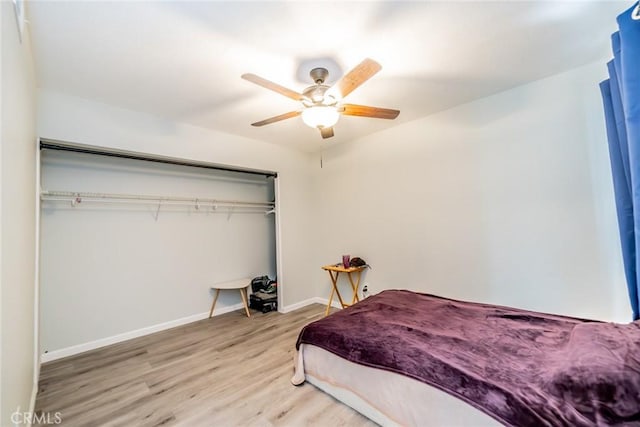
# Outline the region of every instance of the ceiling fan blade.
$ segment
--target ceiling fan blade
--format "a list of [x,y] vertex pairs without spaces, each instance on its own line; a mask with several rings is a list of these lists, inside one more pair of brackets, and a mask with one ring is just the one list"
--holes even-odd
[[385,119],[395,119],[399,115],[400,111],[398,110],[388,109],[368,106],[351,104],[344,104],[343,107],[344,111],[340,112],[345,115],[367,117]]
[[333,127],[330,127],[326,128],[319,128],[322,138],[325,139],[329,138],[334,136],[334,132]]
[[269,118],[258,122],[252,123],[252,126],[256,126],[257,127],[262,126],[276,122],[295,117],[299,116],[302,113],[299,111],[293,111],[291,112],[285,113],[280,115]]
[[350,71],[334,84],[330,90],[334,92],[337,91],[337,94],[344,98],[354,90],[378,72],[383,67],[374,60],[367,58]]
[[241,75],[241,78],[273,91],[297,101],[300,101],[306,98],[302,94],[273,82],[265,79],[254,74],[249,73]]

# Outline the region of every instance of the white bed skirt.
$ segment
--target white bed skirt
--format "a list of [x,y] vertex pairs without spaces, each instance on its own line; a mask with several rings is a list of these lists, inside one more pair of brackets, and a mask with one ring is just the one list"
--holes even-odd
[[463,401],[433,387],[411,378],[380,369],[368,367],[350,362],[316,346],[302,343],[296,355],[294,376],[291,381],[295,386],[307,381],[380,425],[387,426],[451,427],[458,426],[480,427],[501,425],[498,421]]

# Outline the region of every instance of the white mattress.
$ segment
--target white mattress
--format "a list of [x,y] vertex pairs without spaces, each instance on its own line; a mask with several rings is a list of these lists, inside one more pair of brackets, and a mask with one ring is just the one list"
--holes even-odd
[[499,422],[465,402],[438,389],[411,378],[384,370],[359,365],[341,358],[321,348],[307,344],[301,344],[295,363],[295,373],[291,383],[299,385],[305,380],[361,413],[380,425],[389,426],[453,427],[458,426],[500,426]]

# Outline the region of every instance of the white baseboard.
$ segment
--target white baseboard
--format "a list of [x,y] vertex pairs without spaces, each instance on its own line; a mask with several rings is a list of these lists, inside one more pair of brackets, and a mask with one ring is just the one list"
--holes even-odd
[[[205,312],[155,325],[92,341],[52,351],[42,354],[41,359],[41,363],[49,362],[106,346],[179,326],[208,318],[209,313]],[[328,302],[328,298],[314,297],[287,306],[282,308],[281,313],[287,313],[315,303],[326,306]],[[243,308],[242,303],[216,309],[213,317]],[[35,406],[35,398],[38,386],[36,382],[34,388],[32,406]],[[334,300],[331,305],[336,308],[341,308],[339,302]]]
[[[320,304],[326,306],[328,303],[328,298],[314,297],[287,306],[282,308],[281,313],[288,313],[292,311],[297,310],[306,306],[313,304]],[[341,307],[338,301],[334,300],[332,303],[332,307],[341,308]]]
[[[39,382],[40,368],[41,362],[36,364],[34,372],[32,389],[28,412],[31,414],[35,413],[36,400],[39,388]],[[33,425],[30,422],[29,426]]]
[[[317,303],[318,303],[325,306],[327,305],[329,300],[327,298],[317,297],[315,299]],[[335,300],[333,300],[331,306],[338,309],[342,309],[341,305],[340,305],[339,301]]]
[[310,298],[306,300],[304,300],[284,307],[279,311],[282,313],[288,313],[299,309],[312,304],[317,303],[316,298]]
[[[210,312],[205,312],[178,319],[124,333],[69,347],[44,353],[41,358],[41,363],[44,363],[85,352],[91,350],[139,337],[208,318]],[[215,309],[214,316],[223,314],[240,309],[244,308],[243,303]]]

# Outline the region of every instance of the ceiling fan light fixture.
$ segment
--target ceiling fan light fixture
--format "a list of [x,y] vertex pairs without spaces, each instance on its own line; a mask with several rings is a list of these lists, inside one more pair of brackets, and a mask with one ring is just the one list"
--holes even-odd
[[334,126],[337,122],[340,115],[335,106],[328,106],[318,105],[305,108],[302,112],[302,119],[305,124],[313,128],[328,128]]

